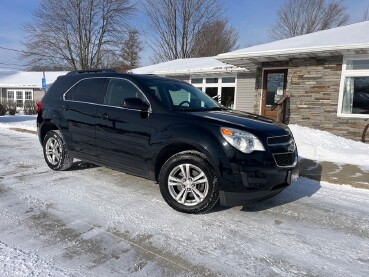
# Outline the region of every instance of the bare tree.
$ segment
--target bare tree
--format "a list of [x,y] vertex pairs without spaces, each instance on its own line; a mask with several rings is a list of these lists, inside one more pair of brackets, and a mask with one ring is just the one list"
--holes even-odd
[[122,60],[122,70],[124,71],[139,67],[140,58],[140,54],[143,48],[139,36],[139,32],[135,29],[131,29],[129,32],[128,37],[123,44],[120,55]]
[[187,58],[191,56],[191,50],[195,42],[195,36],[205,24],[215,21],[222,12],[221,8],[216,0],[146,0],[144,8],[148,19],[148,28],[150,31],[150,36],[152,41],[153,49],[156,55],[156,60],[164,61],[182,58]]
[[346,7],[344,7],[341,0],[286,0],[283,6],[278,10],[277,15],[278,18],[276,23],[271,29],[269,34],[272,39],[282,39],[301,35],[344,25],[348,21],[349,17],[346,12]]
[[195,34],[194,38],[194,42],[191,49],[191,57],[200,57],[213,56],[234,50],[237,47],[238,35],[237,31],[229,25],[227,19],[222,19],[204,24],[200,30]]
[[129,21],[133,11],[133,7],[130,0],[67,0],[63,1],[55,0],[42,0],[38,8],[34,14],[34,20],[25,24],[24,29],[27,35],[24,45],[26,50],[22,56],[30,65],[47,66],[60,66],[75,70],[80,69],[99,68],[103,66],[105,58],[107,54],[115,51],[119,52],[119,47],[124,40]]

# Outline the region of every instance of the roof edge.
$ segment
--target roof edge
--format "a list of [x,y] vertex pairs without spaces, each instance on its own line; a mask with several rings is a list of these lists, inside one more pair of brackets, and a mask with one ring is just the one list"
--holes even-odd
[[330,46],[318,47],[314,47],[296,48],[277,50],[260,51],[245,53],[232,53],[232,52],[220,54],[216,57],[217,60],[222,61],[230,59],[239,58],[253,58],[261,56],[268,56],[285,55],[294,54],[311,53],[329,51],[348,50],[365,49],[369,49],[369,43],[367,44],[363,44],[341,45]]

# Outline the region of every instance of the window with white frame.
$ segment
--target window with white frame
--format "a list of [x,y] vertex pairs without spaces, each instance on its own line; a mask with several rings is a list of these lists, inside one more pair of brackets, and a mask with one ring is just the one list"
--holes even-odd
[[7,90],[7,100],[11,101],[15,101],[17,103],[17,107],[22,107],[24,106],[24,102],[28,100],[33,100],[33,90],[12,89],[11,89],[9,90]]
[[345,57],[343,63],[342,73],[341,80],[338,113],[338,115],[344,117],[348,117],[369,118],[369,56],[362,56],[360,57]]
[[212,76],[204,77],[197,77],[193,76],[191,79],[191,84],[198,88],[217,101],[223,105],[229,108],[236,109],[236,76],[222,76],[210,77]]

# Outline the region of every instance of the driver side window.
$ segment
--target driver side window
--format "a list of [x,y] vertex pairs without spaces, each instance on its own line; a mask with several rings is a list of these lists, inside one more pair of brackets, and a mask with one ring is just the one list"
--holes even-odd
[[187,91],[183,89],[180,90],[174,91],[169,90],[170,96],[172,100],[173,105],[176,106],[177,106],[184,102],[188,102],[187,107],[190,102],[191,98],[190,92]]
[[127,80],[121,79],[110,79],[108,85],[104,103],[106,105],[119,107],[123,107],[124,100],[128,98],[140,98],[140,99],[145,101],[144,97],[140,91],[134,84]]

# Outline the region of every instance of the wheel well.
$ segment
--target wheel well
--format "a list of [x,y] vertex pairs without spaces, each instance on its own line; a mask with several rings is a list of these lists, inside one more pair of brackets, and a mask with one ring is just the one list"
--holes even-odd
[[167,146],[163,149],[161,151],[158,155],[156,160],[155,167],[155,178],[156,182],[158,180],[160,171],[163,165],[169,158],[178,153],[184,151],[193,150],[202,153],[200,150],[193,146],[188,144],[174,144]]
[[48,122],[44,122],[41,129],[40,135],[40,139],[43,144],[43,141],[47,133],[51,130],[58,130],[57,126],[51,122],[47,121]]

